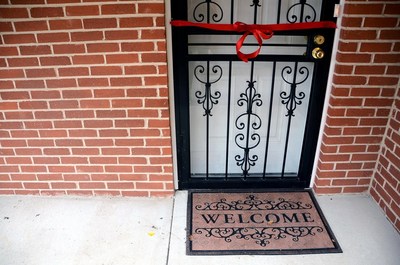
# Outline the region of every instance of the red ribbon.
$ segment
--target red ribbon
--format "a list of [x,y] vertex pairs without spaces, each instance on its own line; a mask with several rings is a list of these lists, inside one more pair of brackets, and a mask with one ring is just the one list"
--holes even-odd
[[[198,23],[180,20],[174,20],[170,22],[172,26],[181,27],[196,27],[220,31],[225,31],[243,33],[243,34],[239,39],[236,44],[236,51],[238,56],[242,61],[246,62],[250,59],[257,57],[261,50],[263,39],[266,40],[271,38],[276,31],[281,31],[304,30],[311,29],[332,28],[336,28],[336,24],[330,21],[312,22],[299,23],[287,24],[251,24],[249,25],[241,22],[237,22],[233,24],[220,24]],[[257,50],[249,54],[245,54],[240,51],[246,38],[246,37],[251,34],[254,36],[257,41],[259,45]]]

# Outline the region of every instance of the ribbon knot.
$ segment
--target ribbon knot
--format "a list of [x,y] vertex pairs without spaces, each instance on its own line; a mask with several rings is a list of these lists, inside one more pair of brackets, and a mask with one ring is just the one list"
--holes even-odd
[[[244,32],[244,33],[239,39],[236,44],[236,51],[238,56],[242,61],[246,62],[250,59],[256,58],[261,51],[263,40],[264,39],[265,40],[270,39],[273,35],[273,31],[272,31],[265,27],[260,27],[260,25],[252,24],[254,25],[249,25],[242,22],[237,22],[233,24],[233,26],[237,32]],[[247,54],[241,53],[241,49],[248,35],[249,35],[252,34],[256,40],[258,44],[258,46],[257,50],[251,53]]]

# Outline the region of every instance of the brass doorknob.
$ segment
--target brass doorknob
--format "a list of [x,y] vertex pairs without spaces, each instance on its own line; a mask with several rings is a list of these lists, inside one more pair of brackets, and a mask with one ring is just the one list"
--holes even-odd
[[325,41],[325,37],[321,35],[318,35],[314,36],[314,43],[317,45],[322,45]]
[[312,57],[315,59],[321,59],[323,58],[325,54],[323,50],[321,48],[317,47],[318,48],[314,48],[312,52]]

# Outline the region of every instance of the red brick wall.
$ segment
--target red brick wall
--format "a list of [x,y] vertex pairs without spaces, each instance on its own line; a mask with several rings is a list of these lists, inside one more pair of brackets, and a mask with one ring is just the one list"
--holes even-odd
[[324,130],[314,189],[319,193],[342,193],[365,192],[369,189],[381,149],[381,144],[385,133],[394,99],[398,89],[400,69],[399,63],[400,59],[400,32],[397,28],[400,24],[400,6],[397,1],[359,1],[345,0],[344,4],[337,55],[333,78],[332,91],[329,101],[326,124]]
[[0,0],[0,99],[0,138],[0,194],[43,194],[94,195],[153,196],[171,194],[173,187],[168,99],[164,4],[163,0],[146,1],[40,0]]
[[391,222],[395,225],[396,229],[400,232],[400,90],[398,90],[396,99],[394,104],[389,123],[385,136],[384,141],[377,168],[372,184],[370,192],[372,196],[379,204],[384,211]]

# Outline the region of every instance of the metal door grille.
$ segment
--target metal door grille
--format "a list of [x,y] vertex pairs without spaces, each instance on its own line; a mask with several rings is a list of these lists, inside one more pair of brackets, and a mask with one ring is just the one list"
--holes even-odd
[[[238,60],[233,48],[239,36],[231,33],[218,33],[208,30],[193,28],[173,28],[173,37],[175,98],[178,162],[179,188],[248,188],[305,187],[309,184],[320,122],[334,31],[330,30],[283,32],[263,44],[265,50],[255,59],[246,64]],[[271,12],[265,5],[276,7],[272,23],[291,23],[333,20],[333,1],[258,1],[188,0],[187,4],[172,0],[172,11],[173,19],[191,20],[196,22],[219,23],[234,23],[239,16],[237,11],[246,3],[251,10],[252,17],[246,17],[248,23],[265,23],[262,14]],[[311,51],[314,47],[313,39],[316,34],[324,35],[327,41],[321,46],[325,51],[325,59],[315,60],[311,55]],[[277,121],[285,125],[279,135],[283,138],[281,150],[274,152],[271,140],[272,132]],[[299,123],[297,115],[301,107],[304,115],[299,135],[293,135],[294,124]],[[220,140],[221,147],[214,143],[213,133],[217,127],[223,134],[224,140]],[[204,161],[200,163],[194,151],[195,146],[203,146],[204,150],[198,152]],[[271,157],[275,159],[278,152],[280,156],[280,165],[271,165]],[[299,160],[293,166],[293,155],[287,156],[294,151]],[[246,45],[251,50],[257,44],[250,41]],[[260,77],[268,77],[268,82],[260,83]],[[281,111],[279,115],[275,113],[279,103]],[[277,89],[278,83],[287,89]],[[236,75],[243,75],[238,83]],[[293,139],[297,139],[300,144],[293,144]],[[247,69],[242,72],[236,69]]]

